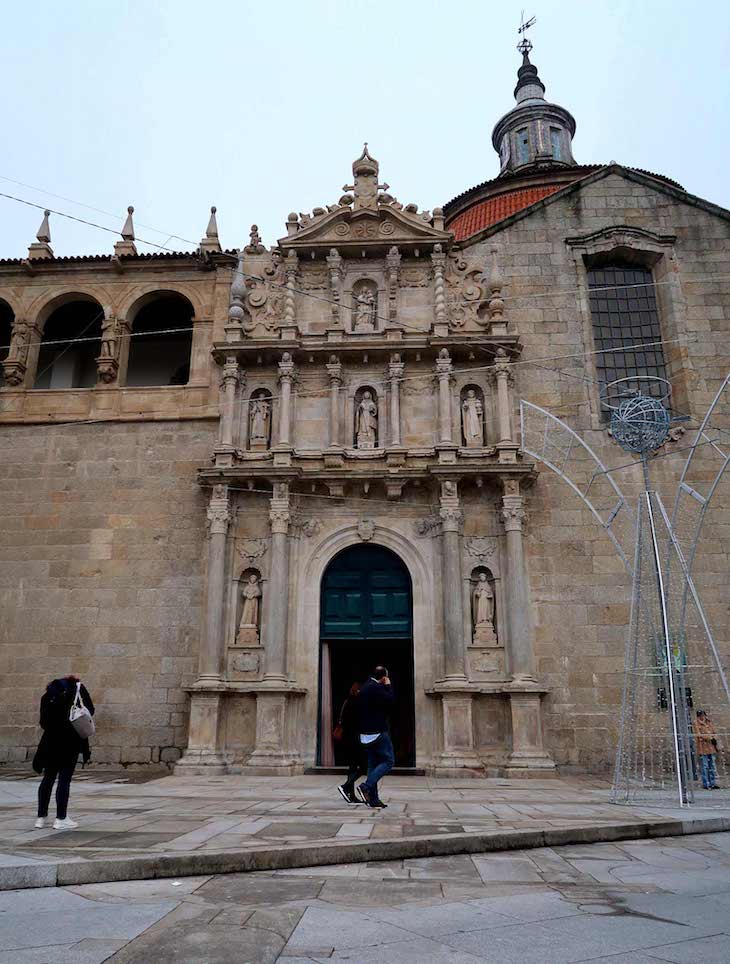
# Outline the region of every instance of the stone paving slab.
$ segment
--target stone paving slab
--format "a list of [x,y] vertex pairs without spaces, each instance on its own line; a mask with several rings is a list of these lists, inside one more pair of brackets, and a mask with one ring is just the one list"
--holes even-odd
[[103,881],[296,868],[328,863],[333,864],[492,852],[730,830],[730,812],[617,807],[608,803],[608,784],[592,777],[543,780],[388,778],[382,788],[389,807],[381,812],[343,802],[336,791],[338,780],[335,776],[269,777],[160,777],[125,783],[123,775],[99,773],[73,784],[70,815],[80,823],[77,831],[33,830],[37,779],[5,778],[0,769],[0,889],[42,887]]

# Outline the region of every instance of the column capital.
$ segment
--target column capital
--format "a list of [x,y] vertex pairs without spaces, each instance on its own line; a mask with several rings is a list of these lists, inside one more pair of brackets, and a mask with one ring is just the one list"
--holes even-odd
[[209,527],[210,535],[227,533],[229,524],[231,520],[230,503],[227,485],[215,485],[212,491],[207,509],[207,516]]
[[497,382],[505,378],[510,383],[514,383],[514,373],[513,366],[509,359],[509,355],[503,348],[499,348],[495,354],[495,360],[494,364],[488,374]]
[[273,496],[270,500],[269,516],[272,534],[282,534],[287,535],[289,531],[289,526],[292,516],[290,508],[289,491],[289,486],[285,483],[275,483],[274,487]]
[[439,353],[436,363],[436,370],[439,377],[447,377],[452,374],[453,368],[451,358],[447,349],[443,348]]
[[442,483],[440,500],[439,517],[441,521],[441,528],[443,533],[450,532],[454,532],[459,533],[463,524],[463,515],[458,494],[456,483],[450,480]]
[[446,260],[446,255],[441,244],[437,243],[434,247],[431,257],[432,263],[437,270],[442,270],[445,268]]
[[290,352],[284,352],[278,366],[279,370],[279,381],[291,383],[294,379],[295,375],[295,365],[292,356]]
[[325,367],[326,367],[331,384],[341,384],[343,380],[343,367],[338,356],[334,354],[329,356],[329,360]]
[[388,365],[387,372],[387,377],[392,380],[399,381],[403,376],[405,368],[405,364],[402,360],[402,356],[398,353],[391,355]]

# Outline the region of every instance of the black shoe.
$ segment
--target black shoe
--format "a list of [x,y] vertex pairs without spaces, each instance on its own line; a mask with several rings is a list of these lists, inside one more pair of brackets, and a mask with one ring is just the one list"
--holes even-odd
[[378,799],[369,804],[373,809],[382,809],[387,808],[388,805],[383,802],[379,799]]
[[338,785],[337,789],[340,794],[347,804],[352,804],[359,803],[359,801],[352,792],[348,791],[346,785]]
[[370,807],[374,806],[373,805],[370,800],[370,796],[368,790],[364,788],[364,784],[361,784],[355,787],[355,796],[363,803]]
[[716,784],[709,788],[712,790],[719,790],[723,789],[718,785]]

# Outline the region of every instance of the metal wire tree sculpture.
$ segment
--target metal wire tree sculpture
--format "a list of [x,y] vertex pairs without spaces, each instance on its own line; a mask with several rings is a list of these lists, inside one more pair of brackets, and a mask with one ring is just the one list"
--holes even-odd
[[[670,393],[668,384],[657,378],[624,379],[606,386],[603,404],[611,413],[611,435],[623,449],[640,456],[645,486],[634,512],[610,473],[590,448],[565,423],[527,401],[520,402],[523,451],[551,467],[574,489],[609,535],[632,578],[632,604],[626,651],[622,709],[612,795],[613,802],[719,806],[730,805],[730,793],[715,789],[727,785],[730,736],[730,689],[723,664],[692,576],[701,530],[712,498],[730,461],[730,451],[722,441],[730,438],[728,411],[730,375],[726,376],[698,432],[682,472],[671,518],[650,478],[650,458],[667,439],[672,418],[664,404]],[[641,392],[647,386],[652,395]]]

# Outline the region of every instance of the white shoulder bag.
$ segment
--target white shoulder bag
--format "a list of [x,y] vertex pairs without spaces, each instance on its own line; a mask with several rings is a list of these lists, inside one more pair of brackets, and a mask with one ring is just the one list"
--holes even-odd
[[85,739],[94,734],[95,730],[95,724],[90,712],[83,703],[80,692],[81,684],[79,681],[76,685],[76,692],[73,704],[70,711],[69,720],[79,736]]

